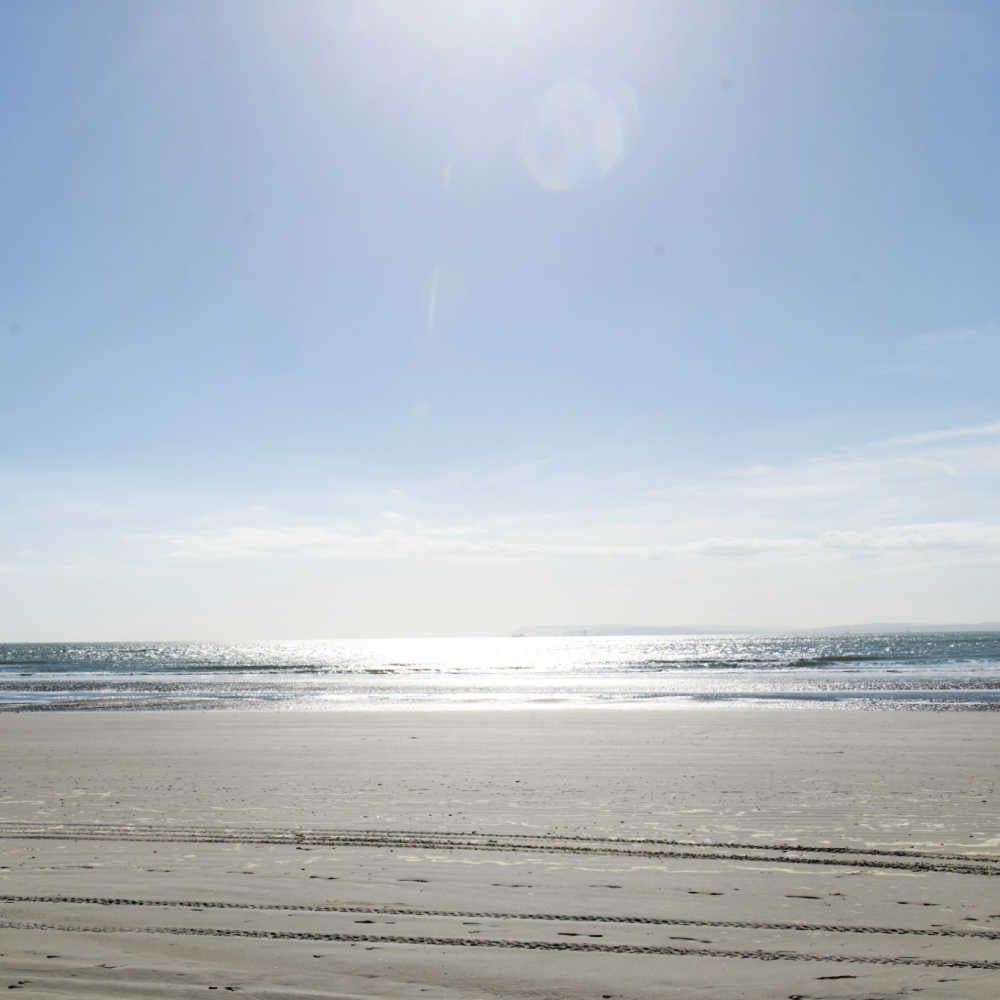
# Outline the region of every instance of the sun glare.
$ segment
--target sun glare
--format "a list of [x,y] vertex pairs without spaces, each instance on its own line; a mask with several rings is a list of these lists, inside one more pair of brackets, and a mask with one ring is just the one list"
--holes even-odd
[[569,19],[578,24],[592,5],[567,3],[555,0],[429,0],[414,3],[408,0],[368,0],[355,8],[356,22],[383,34],[403,36],[411,44],[418,42],[440,51],[484,44],[494,45],[535,39],[553,33],[552,28]]
[[533,107],[521,133],[520,152],[522,160],[537,183],[549,191],[569,191],[590,187],[611,172],[621,160],[625,152],[629,108],[606,91],[600,90],[582,80],[564,80],[550,87]]

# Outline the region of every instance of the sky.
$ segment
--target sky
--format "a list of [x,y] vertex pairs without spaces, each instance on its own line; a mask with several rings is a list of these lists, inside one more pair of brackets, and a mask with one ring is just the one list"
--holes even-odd
[[0,212],[0,641],[325,637],[502,633],[537,624],[695,624],[787,628],[880,621],[969,622],[1000,619],[1000,59],[1000,7],[970,2],[631,2],[620,0],[111,1],[7,2],[0,11]]

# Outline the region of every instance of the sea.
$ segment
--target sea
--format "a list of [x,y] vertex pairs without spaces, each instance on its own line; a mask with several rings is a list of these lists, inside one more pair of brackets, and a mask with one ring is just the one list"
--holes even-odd
[[1000,710],[1000,631],[857,634],[550,636],[218,642],[105,642],[0,644],[0,711],[109,710],[294,710],[447,709],[700,707],[939,711]]

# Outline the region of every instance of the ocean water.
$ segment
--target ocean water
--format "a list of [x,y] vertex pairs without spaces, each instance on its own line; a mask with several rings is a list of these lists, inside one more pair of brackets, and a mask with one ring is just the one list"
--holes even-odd
[[53,643],[0,645],[0,711],[78,709],[292,709],[449,708],[703,706],[939,710],[1000,710],[1000,631],[869,635],[718,635],[534,637],[249,642]]

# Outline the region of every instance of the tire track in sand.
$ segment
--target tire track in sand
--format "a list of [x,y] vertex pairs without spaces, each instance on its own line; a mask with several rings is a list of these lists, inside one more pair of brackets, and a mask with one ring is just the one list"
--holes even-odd
[[253,828],[104,824],[44,824],[24,822],[0,822],[0,839],[52,839],[78,841],[144,841],[202,843],[422,849],[444,851],[528,852],[638,857],[650,859],[676,858],[831,866],[919,872],[938,872],[991,877],[1000,875],[1000,858],[947,856],[916,852],[887,852],[876,849],[778,844],[703,843],[680,841],[605,840],[543,835],[467,834],[429,831],[317,830],[281,830]]
[[1000,941],[1000,930],[987,930],[932,928],[908,928],[858,925],[694,919],[621,915],[526,913],[445,910],[403,907],[324,904],[288,904],[190,900],[169,900],[115,897],[21,895],[0,895],[0,903],[80,904],[85,905],[325,913],[507,920],[670,926],[887,935],[968,938]]
[[889,966],[910,966],[947,969],[970,969],[1000,971],[1000,961],[921,958],[912,956],[863,956],[810,954],[782,951],[679,947],[670,945],[626,945],[453,937],[360,934],[295,931],[178,927],[117,927],[85,926],[15,921],[0,921],[0,927],[12,930],[52,932],[125,934],[152,934],[296,941],[421,945],[440,947],[463,947],[616,954],[748,959],[762,961],[792,961]]

